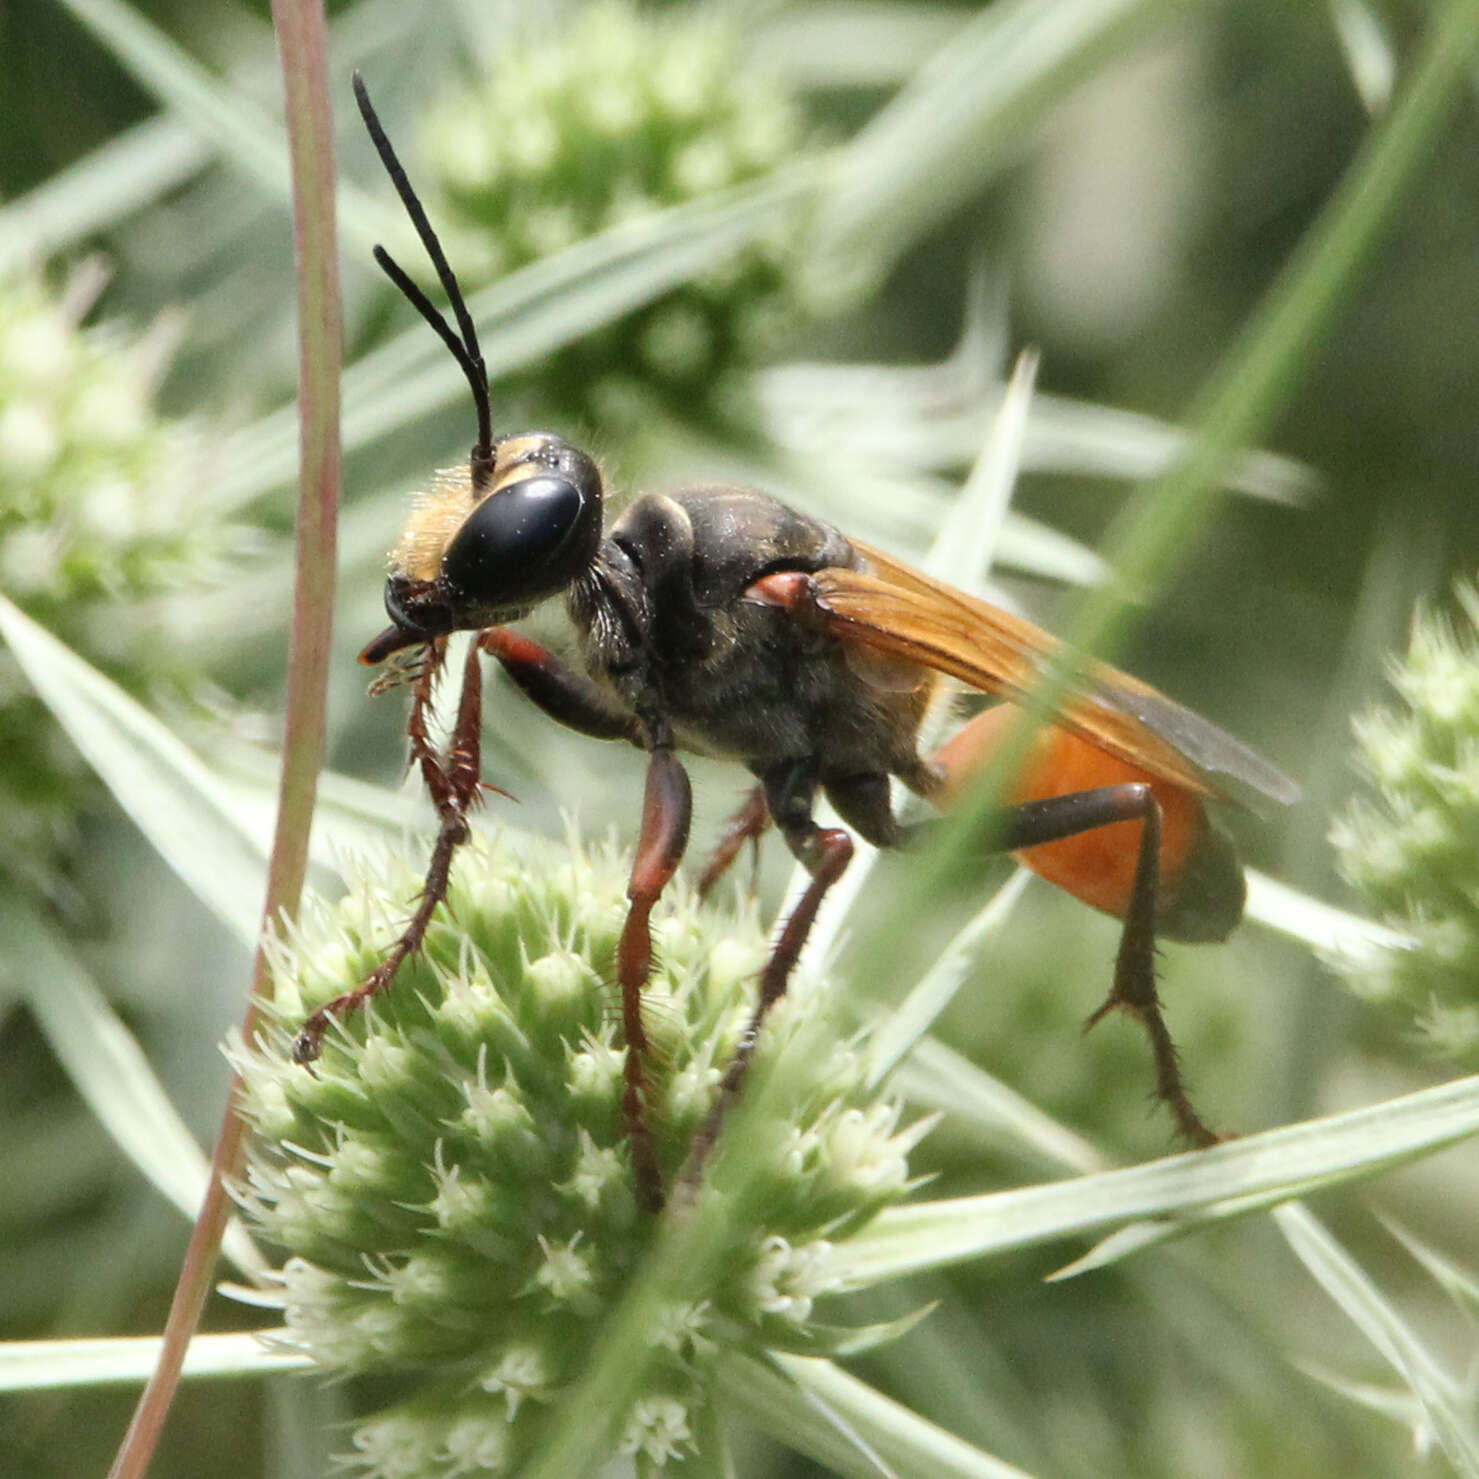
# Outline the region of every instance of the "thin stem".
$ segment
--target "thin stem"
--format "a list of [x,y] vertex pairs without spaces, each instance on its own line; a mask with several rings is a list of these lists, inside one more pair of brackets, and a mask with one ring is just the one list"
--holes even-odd
[[[320,0],[274,0],[273,10],[283,68],[293,183],[300,334],[300,475],[296,580],[277,823],[269,866],[261,939],[297,909],[307,868],[309,833],[324,745],[327,672],[330,648],[339,472],[339,377],[342,329],[334,206],[333,126],[327,63],[325,21]],[[224,1183],[240,1171],[246,1127],[236,1108],[237,1083],[234,1079],[213,1159],[209,1186],[194,1228],[168,1316],[159,1359],[110,1471],[111,1479],[142,1479],[150,1464],[178,1382],[186,1350],[210,1290],[216,1258],[230,1208]],[[270,992],[270,977],[265,949],[259,944],[254,961],[251,992],[241,1031],[251,1040],[260,1003]]]

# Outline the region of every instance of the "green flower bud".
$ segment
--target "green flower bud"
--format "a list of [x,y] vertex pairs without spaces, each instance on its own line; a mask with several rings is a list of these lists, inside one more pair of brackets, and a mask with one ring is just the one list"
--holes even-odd
[[[277,1019],[234,1057],[243,1077],[242,1106],[256,1133],[239,1199],[261,1233],[288,1252],[281,1271],[282,1342],[329,1368],[400,1384],[400,1399],[356,1428],[349,1466],[378,1479],[514,1473],[534,1443],[546,1408],[568,1390],[663,1224],[639,1205],[622,1115],[623,1049],[611,980],[625,903],[626,867],[611,851],[570,849],[537,866],[507,843],[476,840],[460,851],[446,908],[390,990],[329,1032],[313,1073],[291,1063],[291,1038],[306,1012],[354,984],[390,944],[419,881],[405,860],[356,881],[339,905],[315,902],[274,953]],[[829,1258],[835,1241],[908,1189],[907,1154],[926,1126],[899,1129],[899,1109],[867,1089],[866,1042],[841,1043],[825,1055],[800,1046],[811,983],[803,972],[762,1033],[755,1063],[774,1098],[775,1122],[744,1145],[764,1163],[749,1166],[707,1286],[660,1311],[650,1327],[650,1376],[626,1412],[608,1414],[611,1454],[633,1454],[643,1472],[684,1462],[713,1427],[714,1364],[724,1349],[805,1349],[818,1308],[841,1292]],[[655,968],[643,1005],[652,1051],[649,1123],[667,1185],[672,1186],[753,1008],[754,982],[769,948],[757,924],[704,909],[676,885],[654,921]],[[726,1137],[722,1134],[705,1176],[726,1188]]]
[[1336,962],[1355,991],[1406,1019],[1429,1051],[1471,1070],[1479,1068],[1479,733],[1479,593],[1467,585],[1456,592],[1462,614],[1456,623],[1435,612],[1417,617],[1407,653],[1390,676],[1401,702],[1377,710],[1356,723],[1358,757],[1376,795],[1354,802],[1330,834],[1344,875],[1387,924],[1411,943]]
[[[86,285],[80,274],[67,299],[55,299],[36,275],[0,277],[0,590],[35,620],[137,695],[185,692],[197,681],[190,663],[172,648],[170,628],[149,610],[152,598],[219,574],[230,536],[210,514],[200,489],[209,479],[210,440],[189,426],[161,418],[150,405],[162,360],[159,336],[131,336],[114,326],[84,329],[79,325]],[[94,785],[91,774],[59,733],[6,648],[0,651],[0,867],[42,890],[51,888],[57,860]]]
[[[779,78],[759,68],[737,28],[703,12],[646,13],[623,0],[604,0],[579,9],[564,26],[502,41],[489,74],[468,90],[447,93],[428,117],[419,142],[442,205],[431,212],[446,229],[450,254],[470,289],[613,226],[750,181],[803,152],[807,141],[797,105]],[[793,222],[611,326],[560,350],[526,377],[525,388],[544,410],[579,424],[599,425],[606,438],[639,427],[657,402],[681,418],[706,419],[733,414],[727,387],[735,372],[775,346],[780,326],[792,328],[807,315],[795,271],[800,233]]]

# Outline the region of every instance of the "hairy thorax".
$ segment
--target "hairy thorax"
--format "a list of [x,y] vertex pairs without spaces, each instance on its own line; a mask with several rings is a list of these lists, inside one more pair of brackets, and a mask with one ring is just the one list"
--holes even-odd
[[[681,747],[762,768],[782,760],[816,756],[824,776],[898,771],[910,765],[927,683],[914,690],[876,687],[864,678],[840,641],[746,595],[753,582],[778,571],[855,566],[858,558],[843,535],[755,490],[698,487],[660,500],[639,500],[612,529],[595,575],[570,601],[587,667],[595,681],[629,707],[653,689]],[[669,546],[685,549],[684,561],[674,560]],[[655,573],[665,558],[669,562],[654,590]]]

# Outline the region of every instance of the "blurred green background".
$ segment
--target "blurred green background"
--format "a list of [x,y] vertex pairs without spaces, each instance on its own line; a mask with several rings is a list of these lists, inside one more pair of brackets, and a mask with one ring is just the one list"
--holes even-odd
[[[360,66],[471,291],[597,229],[846,154],[996,15],[1003,91],[948,157],[905,159],[918,184],[879,221],[776,216],[733,271],[711,261],[693,282],[554,348],[518,337],[541,300],[532,285],[486,336],[499,426],[548,425],[594,447],[619,485],[649,488],[703,475],[749,477],[915,559],[978,446],[1016,350],[1040,348],[1039,412],[994,579],[1038,621],[1059,622],[1105,528],[1334,190],[1408,64],[1431,7],[1413,3],[1281,3],[959,6],[848,2],[618,9],[359,0],[333,11],[342,171],[357,194],[342,237],[350,360],[430,337],[375,275],[367,232],[413,263],[349,104],[348,71]],[[152,587],[91,589],[91,623],[66,640],[162,711],[246,788],[270,776],[286,649],[291,470],[277,471],[294,371],[291,217],[251,150],[281,156],[279,86],[266,7],[225,3],[112,6],[11,0],[0,12],[0,263],[14,285],[33,259],[59,294],[100,260],[87,321],[168,333],[154,411],[193,427],[183,519],[222,538]],[[1347,905],[1324,837],[1351,792],[1350,717],[1375,697],[1416,602],[1473,570],[1479,470],[1479,137],[1472,97],[1463,102],[1279,417],[1268,450],[1163,582],[1116,660],[1252,743],[1305,786],[1305,802],[1285,817],[1232,819],[1252,864],[1320,899]],[[923,1331],[861,1365],[868,1379],[1038,1476],[1371,1476],[1445,1471],[1404,1429],[1319,1384],[1309,1367],[1380,1382],[1383,1367],[1257,1220],[1077,1282],[1040,1282],[1077,1250],[1023,1254],[927,1286],[944,1304]],[[25,1004],[42,962],[10,949],[0,972],[0,1332],[8,1339],[153,1332],[161,1324],[188,1226],[114,1149]],[[44,868],[11,858],[8,887],[52,927],[128,1023],[201,1143],[214,1135],[227,1076],[217,1045],[241,1012],[248,955],[103,796],[64,767],[66,823],[46,831]],[[1249,1130],[1380,1098],[1442,1075],[1306,951],[1251,925],[1222,951],[1164,951],[1165,999],[1193,1084],[1212,1119]],[[1078,1036],[1108,977],[1116,926],[1034,885],[983,976],[941,1024],[945,1039],[1118,1158],[1165,1151],[1139,1036],[1115,1023]],[[425,471],[466,455],[472,413],[455,389],[349,437],[329,761],[342,773],[393,787],[401,765],[403,704],[366,698],[353,653],[378,630],[384,554]],[[280,1379],[186,1386],[154,1473],[321,1474],[347,1391]],[[532,830],[635,828],[642,760],[563,733],[494,684],[484,773],[521,798],[489,815]],[[1459,1368],[1473,1335],[1373,1214],[1383,1210],[1458,1257],[1472,1259],[1477,1159],[1464,1149],[1319,1207]],[[98,1390],[0,1398],[0,1476],[101,1473],[126,1422],[132,1391]],[[624,59],[634,77],[676,77],[656,124],[625,102],[587,120],[621,162],[593,173],[576,118],[582,48]],[[1041,1174],[945,1124],[917,1157],[948,1194]],[[697,849],[739,799],[742,777],[697,764]],[[215,84],[197,113],[173,93],[163,42]],[[744,1474],[818,1474],[806,1460],[759,1447],[742,1454]],[[1012,46],[1012,27],[1066,37],[1062,53]],[[571,91],[520,89],[542,54]],[[771,845],[760,886],[777,898],[787,860]],[[974,892],[920,925],[942,939]],[[145,60],[129,59],[128,20],[146,20]],[[870,886],[886,893],[907,860],[887,859]],[[702,67],[722,81],[678,106]],[[125,637],[101,640],[126,595]],[[213,1327],[256,1322],[224,1305]]]

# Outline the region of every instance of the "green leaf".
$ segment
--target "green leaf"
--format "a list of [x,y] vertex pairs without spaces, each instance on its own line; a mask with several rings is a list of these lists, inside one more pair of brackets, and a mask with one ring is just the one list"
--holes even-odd
[[1388,1230],[1465,1314],[1472,1326],[1479,1315],[1479,1276],[1473,1267],[1463,1265],[1434,1248],[1388,1217],[1382,1219]]
[[869,1052],[873,1060],[871,1083],[878,1085],[916,1045],[966,981],[970,979],[983,949],[1007,921],[1029,878],[1028,871],[1020,867],[941,951],[936,961],[871,1036]]
[[[216,77],[182,50],[168,35],[151,24],[139,10],[118,0],[61,0],[74,16],[96,34],[109,51],[159,102],[179,117],[225,161],[286,210],[291,203],[287,140],[281,120],[261,108],[253,97]],[[358,191],[341,183],[336,191],[336,207],[345,229],[369,250],[386,218],[385,210]]]
[[5,598],[0,596],[0,632],[38,694],[126,812],[193,893],[245,944],[253,946],[259,930],[268,836],[257,829],[198,758],[152,714]]
[[855,1287],[980,1256],[1151,1219],[1225,1220],[1333,1184],[1374,1175],[1479,1133],[1479,1075],[1349,1113],[1274,1130],[1208,1149],[1180,1154],[1135,1167],[1101,1172],[1043,1186],[884,1210],[864,1232],[834,1250],[836,1276]]
[[[158,1359],[160,1340],[152,1337],[0,1342],[0,1391],[32,1391],[53,1388],[128,1383],[141,1384],[152,1375]],[[278,1334],[271,1330],[259,1333],[248,1332],[196,1335],[185,1358],[185,1377],[257,1377],[275,1372],[310,1369],[310,1361],[297,1353],[270,1350],[265,1342]]]
[[806,1453],[831,1470],[850,1479],[879,1479],[883,1474],[933,1479],[1028,1479],[1024,1472],[964,1442],[825,1361],[778,1354],[770,1365],[734,1354],[723,1359],[720,1386],[727,1402],[780,1441]]
[[819,271],[836,271],[841,261],[866,253],[879,275],[915,240],[1020,155],[1032,135],[1032,127],[1100,57],[1119,54],[1112,44],[1124,26],[1169,7],[1165,0],[997,0],[943,45],[903,91],[858,134],[843,156],[819,204],[815,234]]
[[[34,1017],[75,1087],[112,1138],[161,1194],[193,1222],[209,1178],[209,1161],[177,1113],[139,1045],[65,942],[13,891],[0,891],[0,935],[8,945],[6,973],[22,988]],[[233,1222],[224,1241],[227,1254],[241,1270],[258,1276],[268,1266],[239,1223]]]
[[177,47],[170,38],[150,24],[138,10],[117,0],[62,0],[74,16],[96,34],[112,55],[164,104],[182,116],[228,160],[269,194],[287,203],[288,177],[280,122],[261,112],[251,101],[226,87]]
[[829,0],[826,4],[783,7],[765,19],[755,49],[801,89],[896,86],[960,31],[968,13],[954,7],[897,0],[881,5],[869,0]]
[[898,1339],[912,1330],[932,1313],[939,1301],[932,1301],[895,1319],[856,1326],[836,1325],[810,1320],[794,1340],[783,1344],[772,1339],[767,1339],[767,1348],[772,1351],[783,1350],[800,1356],[835,1358],[861,1354]]
[[[860,475],[880,487],[863,501],[886,501],[888,484],[900,478],[935,487],[924,475],[951,472],[972,460],[985,442],[1006,391],[981,334],[968,324],[955,351],[942,363],[920,365],[791,363],[755,373],[754,382],[770,437],[799,457],[808,457],[807,486],[836,466],[836,478],[847,483]],[[1189,434],[1173,424],[1144,414],[1040,392],[1033,396],[1020,459],[1024,470],[1137,482],[1164,473],[1186,449]],[[1226,487],[1273,503],[1305,505],[1318,487],[1318,476],[1304,464],[1269,452],[1252,451],[1233,461],[1226,473]]]
[[1334,30],[1345,57],[1352,81],[1367,113],[1374,117],[1384,113],[1390,102],[1397,73],[1397,55],[1387,23],[1377,8],[1367,0],[1328,0]]
[[[212,76],[129,8],[81,0],[74,8],[168,110],[122,132],[26,193],[0,207],[0,271],[60,254],[160,200],[212,162],[213,150],[287,206],[287,183],[280,125],[260,106],[262,96],[275,96],[281,87],[277,63],[265,31],[226,83]],[[333,30],[337,65],[346,68],[378,49],[402,46],[416,12],[402,7],[360,5],[347,11]],[[368,252],[383,214],[366,196],[341,183],[336,192],[337,207]]]
[[1023,1155],[1055,1169],[1089,1172],[1105,1169],[1108,1163],[1097,1149],[998,1079],[936,1039],[925,1037],[916,1042],[907,1058],[896,1068],[890,1088],[902,1093],[914,1105],[948,1113],[953,1120],[977,1131],[988,1145]]
[[1457,1472],[1467,1479],[1479,1479],[1479,1429],[1472,1395],[1452,1379],[1363,1269],[1303,1206],[1282,1207],[1274,1216],[1278,1227],[1301,1262],[1407,1384],[1419,1403],[1437,1441]]
[[1299,1365],[1301,1370],[1349,1401],[1379,1414],[1412,1432],[1414,1453],[1418,1459],[1426,1459],[1432,1449],[1433,1435],[1426,1426],[1421,1405],[1408,1390],[1351,1380],[1318,1363],[1301,1361]]
[[0,208],[0,271],[11,270],[31,260],[42,260],[101,230],[190,179],[207,155],[197,140],[173,119],[162,115],[136,126],[53,176],[33,190]]
[[1246,916],[1321,953],[1343,960],[1360,959],[1376,951],[1411,949],[1412,940],[1399,932],[1323,902],[1252,869],[1247,870],[1248,893]]

